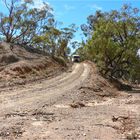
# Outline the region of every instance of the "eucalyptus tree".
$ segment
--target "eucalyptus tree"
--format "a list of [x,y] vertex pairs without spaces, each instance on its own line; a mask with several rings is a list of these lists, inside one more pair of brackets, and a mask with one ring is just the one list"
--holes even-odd
[[3,0],[3,2],[6,8],[7,8],[7,12],[5,13],[0,13],[0,35],[4,37],[5,37],[5,41],[10,43],[10,42],[14,43],[27,44],[31,44],[32,42],[33,37],[37,34],[40,34],[42,31],[44,26],[48,23],[48,19],[52,17],[52,8],[46,3],[44,3],[44,7],[41,8],[41,9],[33,7],[31,6],[34,4],[32,0],[25,0],[24,2],[20,0]]
[[56,22],[54,19],[50,19],[49,21],[50,23],[45,26],[44,25],[44,29],[41,35],[36,35],[34,39],[34,43],[38,46],[40,46],[47,52],[53,56],[59,56],[64,57],[66,58],[68,53],[70,52],[69,44],[71,40],[74,36],[75,30],[76,32],[75,27],[75,25],[71,25],[68,27],[60,29],[58,27],[57,29]]
[[58,55],[59,55],[63,57],[67,57],[67,53],[71,51],[70,50],[69,46],[71,42],[72,38],[73,40],[74,34],[77,30],[77,28],[75,24],[72,24],[67,27],[61,29],[61,35],[59,41],[60,46],[59,44]]
[[[128,79],[136,72],[136,70],[140,69],[138,65],[140,61],[140,60],[137,54],[138,50],[140,47],[140,13],[138,8],[132,8],[131,6],[127,5],[123,5],[122,9],[118,11],[117,10],[113,10],[109,12],[105,12],[97,11],[95,15],[90,15],[88,18],[88,24],[82,25],[82,29],[84,33],[88,38],[85,46],[83,50],[87,52],[89,59],[93,60],[93,61],[97,62],[98,65],[102,74],[111,77],[121,78]],[[140,79],[140,72],[139,74],[138,73]]]

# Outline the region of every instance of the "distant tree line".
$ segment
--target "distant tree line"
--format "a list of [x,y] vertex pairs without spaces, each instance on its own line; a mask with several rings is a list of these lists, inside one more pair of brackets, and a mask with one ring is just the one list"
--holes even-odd
[[1,40],[5,41],[8,43],[14,44],[18,44],[22,46],[28,46],[37,48],[41,49],[49,54],[53,56],[58,56],[67,57],[67,56],[70,52],[70,48],[68,47],[71,40],[74,36],[74,34],[76,31],[76,26],[73,24],[68,27],[62,29],[58,28],[59,23],[55,20],[53,13],[53,9],[46,3],[44,1],[44,7],[40,8],[37,8],[33,7],[34,3],[33,0],[23,0],[25,1],[17,0],[2,0],[2,1],[5,6],[7,10],[8,11],[4,13],[4,12],[0,13],[0,36]]
[[135,81],[136,79],[140,81],[140,56],[138,55],[138,51],[140,48],[140,10],[137,8],[133,8],[129,5],[124,4],[121,10],[113,10],[109,12],[96,11],[95,15],[90,15],[87,19],[87,24],[85,24],[81,25],[81,28],[84,34],[87,38],[86,41],[82,42],[81,46],[76,52],[80,54],[82,59],[88,59],[93,61],[97,64],[102,75],[103,75],[109,78],[114,78]]

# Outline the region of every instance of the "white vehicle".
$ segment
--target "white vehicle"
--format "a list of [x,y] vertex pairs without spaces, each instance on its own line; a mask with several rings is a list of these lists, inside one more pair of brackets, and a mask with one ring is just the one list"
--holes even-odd
[[80,56],[78,55],[73,55],[72,58],[72,62],[80,62]]

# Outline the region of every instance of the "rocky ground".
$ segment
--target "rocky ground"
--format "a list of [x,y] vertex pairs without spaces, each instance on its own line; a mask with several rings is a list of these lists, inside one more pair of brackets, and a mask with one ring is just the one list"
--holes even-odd
[[29,50],[27,48],[16,46],[12,47],[6,43],[1,43],[0,46],[0,139],[9,140],[13,140],[17,139],[22,140],[57,140],[120,140],[124,139],[129,140],[140,140],[140,88],[138,85],[130,92],[119,91],[107,80],[102,77],[97,70],[96,65],[90,62],[77,63],[72,66],[74,67],[66,67],[56,60],[53,59],[49,56],[33,49]]
[[85,62],[83,63],[78,63],[73,65],[72,69],[57,76],[53,78],[45,80],[45,79],[27,84],[23,85],[19,85],[12,87],[6,88],[2,88],[0,94],[0,105],[1,109],[0,116],[0,139],[9,140],[19,139],[20,140],[57,140],[120,140],[124,139],[129,140],[140,139],[140,93],[139,89],[129,92],[119,91],[110,83],[99,74],[94,64],[89,62]]

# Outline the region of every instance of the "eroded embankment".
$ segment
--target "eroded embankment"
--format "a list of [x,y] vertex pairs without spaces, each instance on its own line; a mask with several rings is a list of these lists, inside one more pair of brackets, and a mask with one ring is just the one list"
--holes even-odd
[[65,71],[67,68],[59,63],[55,60],[49,56],[45,55],[42,53],[29,51],[26,49],[22,47],[18,46],[15,45],[11,51],[10,45],[6,43],[1,43],[0,48],[0,87],[5,87],[12,86],[17,84],[24,85],[25,83],[29,83],[30,81],[34,81],[50,77],[55,76]]

